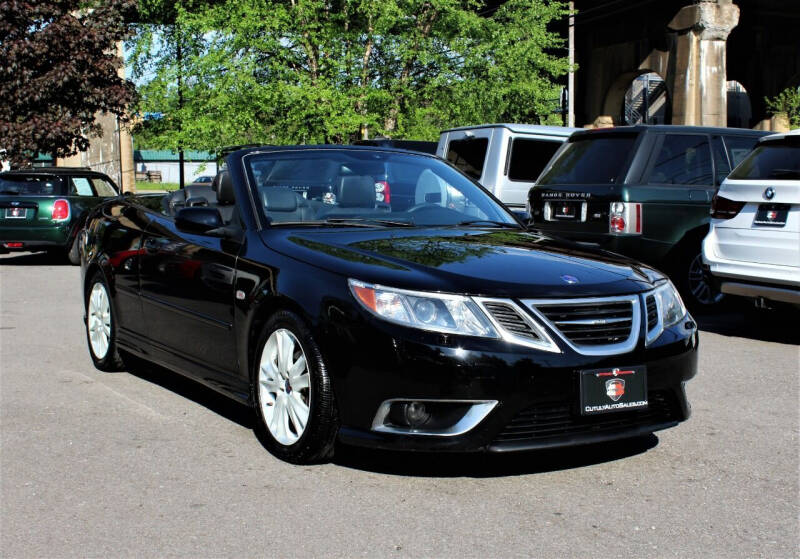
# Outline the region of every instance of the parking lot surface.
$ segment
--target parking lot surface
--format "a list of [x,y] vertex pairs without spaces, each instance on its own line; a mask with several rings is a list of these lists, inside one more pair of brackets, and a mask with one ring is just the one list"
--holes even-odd
[[800,333],[797,314],[751,313],[734,306],[719,316],[697,317],[702,331],[699,374],[687,387],[694,414],[685,424],[643,439],[566,450],[504,455],[459,455],[401,454],[339,448],[333,464],[295,467],[271,457],[254,434],[251,411],[167,370],[141,365],[126,373],[102,373],[94,369],[86,348],[79,269],[36,255],[0,255],[0,554],[4,557],[330,556],[407,557],[588,556],[639,557],[794,557],[798,556],[798,456]]

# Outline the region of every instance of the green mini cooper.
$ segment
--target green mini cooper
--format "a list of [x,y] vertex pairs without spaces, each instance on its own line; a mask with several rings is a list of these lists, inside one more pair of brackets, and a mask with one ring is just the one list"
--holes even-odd
[[10,171],[0,173],[0,253],[11,251],[45,251],[63,254],[74,264],[79,264],[80,258],[78,251],[77,234],[84,222],[88,211],[106,198],[118,196],[118,188],[107,175],[84,168],[53,167]]

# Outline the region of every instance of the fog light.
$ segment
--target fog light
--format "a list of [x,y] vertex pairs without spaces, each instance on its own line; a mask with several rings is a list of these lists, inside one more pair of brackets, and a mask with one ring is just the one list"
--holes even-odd
[[421,402],[411,402],[404,405],[404,416],[407,423],[410,427],[415,428],[421,427],[423,425],[430,419],[431,415],[427,410],[425,404]]

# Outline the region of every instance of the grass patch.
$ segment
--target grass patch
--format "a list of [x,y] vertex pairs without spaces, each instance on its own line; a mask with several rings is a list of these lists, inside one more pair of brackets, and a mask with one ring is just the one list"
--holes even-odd
[[170,191],[175,190],[179,187],[178,183],[157,183],[141,181],[135,181],[135,188],[137,192],[148,191],[165,191],[163,190]]

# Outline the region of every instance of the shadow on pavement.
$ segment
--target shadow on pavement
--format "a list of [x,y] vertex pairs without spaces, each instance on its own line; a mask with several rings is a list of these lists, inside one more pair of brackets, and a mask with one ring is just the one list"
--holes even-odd
[[696,314],[694,317],[701,331],[709,332],[725,336],[747,338],[760,341],[800,345],[800,310],[787,306],[774,309],[756,309],[751,301],[742,300],[727,306],[721,311],[717,313]]
[[254,428],[254,417],[250,408],[199,383],[170,370],[134,357],[126,357],[127,372],[143,380],[158,385],[198,404],[221,416],[246,428]]
[[566,448],[496,454],[482,453],[458,454],[384,451],[338,445],[333,462],[338,465],[354,469],[384,474],[425,477],[468,477],[481,478],[514,476],[579,468],[626,458],[648,451],[658,445],[658,436],[652,434],[629,439]]
[[[570,448],[497,454],[474,453],[460,454],[413,452],[400,452],[360,448],[337,443],[333,464],[357,470],[394,475],[426,477],[466,477],[485,478],[521,475],[577,468],[622,459],[645,452],[658,445],[658,438],[653,434],[635,438]],[[134,358],[128,358],[128,372],[134,376],[162,387],[198,404],[243,427],[254,430],[254,435],[266,449],[263,430],[257,427],[255,416],[251,409],[197,382],[162,367]]]
[[65,254],[42,252],[10,252],[12,253],[0,254],[0,266],[10,265],[21,266],[65,265],[66,266],[70,265]]

